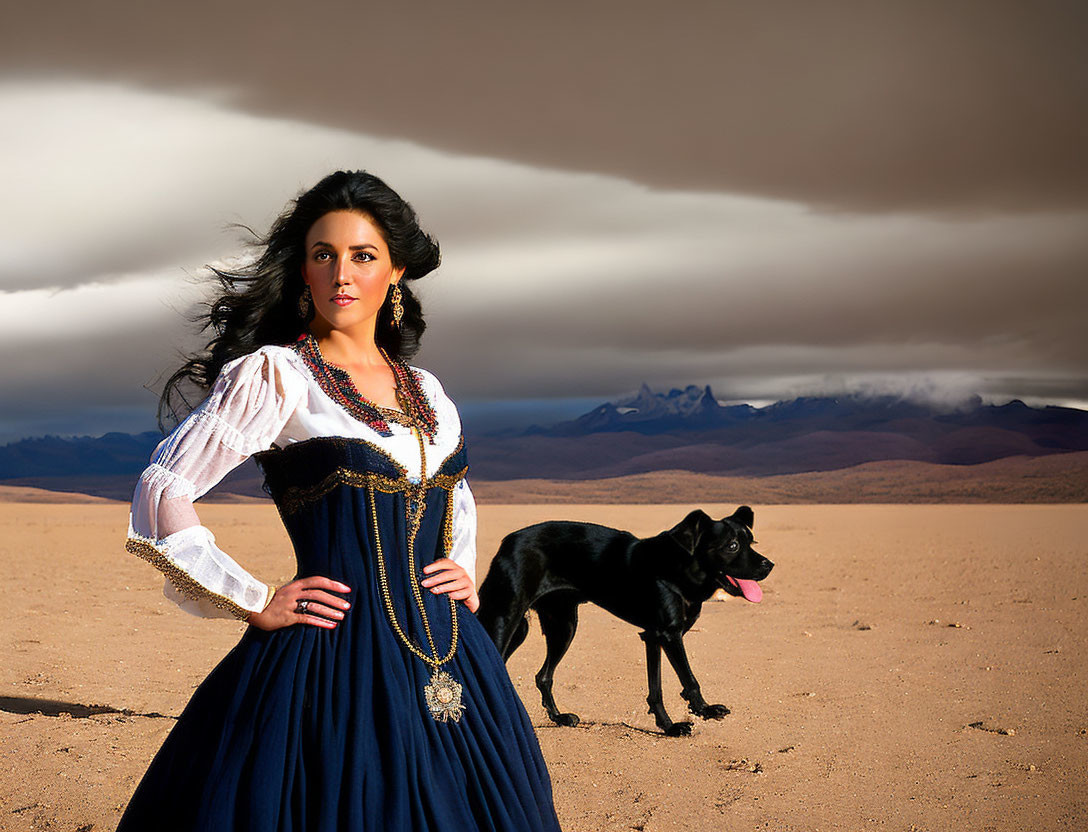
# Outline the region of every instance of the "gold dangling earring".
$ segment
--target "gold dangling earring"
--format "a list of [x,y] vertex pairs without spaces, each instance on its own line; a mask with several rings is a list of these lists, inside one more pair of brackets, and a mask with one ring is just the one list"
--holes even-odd
[[308,319],[312,310],[312,295],[309,285],[306,285],[298,301],[298,309],[300,317],[304,320]]
[[394,283],[392,290],[392,302],[393,326],[400,327],[404,311],[403,307],[401,303],[402,293],[398,284]]

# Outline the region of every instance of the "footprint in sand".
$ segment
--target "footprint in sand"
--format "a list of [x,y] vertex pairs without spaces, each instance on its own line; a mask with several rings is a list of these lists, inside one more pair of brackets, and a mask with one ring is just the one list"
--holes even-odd
[[966,727],[986,732],[1009,736],[1014,736],[1016,733],[1015,729],[1002,726],[987,720],[983,720],[970,723]]
[[757,762],[752,762],[745,758],[740,759],[731,760],[724,764],[724,769],[728,771],[744,771],[755,774],[762,773],[763,769],[761,763]]

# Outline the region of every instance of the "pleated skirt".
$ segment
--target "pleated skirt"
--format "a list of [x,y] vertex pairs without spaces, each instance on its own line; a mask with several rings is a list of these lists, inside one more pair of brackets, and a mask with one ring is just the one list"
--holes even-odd
[[[333,631],[302,623],[270,632],[251,626],[195,691],[137,787],[118,826],[119,832],[174,830],[196,832],[363,832],[499,830],[526,832],[558,830],[550,778],[531,723],[498,652],[474,614],[457,602],[459,648],[444,668],[461,684],[464,712],[458,721],[437,722],[427,709],[424,691],[433,669],[404,646],[391,627],[376,574],[375,549],[366,514],[365,489],[342,486],[305,511],[284,520],[295,546],[300,575],[322,574],[350,585],[351,608]],[[376,494],[391,599],[402,626],[419,646],[428,646],[404,561],[403,495]],[[439,652],[448,650],[452,631],[448,597],[423,589],[424,608]],[[415,579],[423,577],[421,566],[440,554],[441,512],[427,509],[415,541],[422,552]]]

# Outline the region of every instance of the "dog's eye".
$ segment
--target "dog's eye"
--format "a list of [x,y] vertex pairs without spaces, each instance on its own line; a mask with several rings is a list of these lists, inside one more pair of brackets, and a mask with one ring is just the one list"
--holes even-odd
[[728,552],[735,552],[739,550],[739,545],[738,541],[734,539],[728,544],[727,549]]

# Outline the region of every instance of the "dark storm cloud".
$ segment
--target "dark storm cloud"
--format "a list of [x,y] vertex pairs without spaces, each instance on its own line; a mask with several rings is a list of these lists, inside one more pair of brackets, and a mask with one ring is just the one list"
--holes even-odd
[[[588,281],[573,294],[570,284],[557,284],[558,292],[539,291],[530,320],[519,320],[510,335],[549,337],[595,347],[672,350],[738,348],[771,345],[845,346],[921,343],[1008,346],[1058,362],[1088,363],[1088,343],[1083,328],[1088,292],[1082,264],[1088,263],[1087,214],[1036,222],[1023,219],[924,227],[905,219],[898,228],[870,229],[881,238],[878,245],[866,245],[865,221],[826,229],[827,238],[843,242],[841,251],[821,251],[828,241],[792,242],[764,251],[765,262],[739,266],[729,262],[727,245],[717,259],[709,242],[696,263],[675,263],[676,252],[668,248],[664,259],[641,264],[625,262],[622,245],[617,245],[616,266],[625,275],[618,281]],[[479,331],[490,313],[484,308],[466,322],[466,331]],[[668,279],[669,263],[677,269],[675,279]]]
[[[578,263],[578,246],[541,264],[511,258],[508,271],[535,286],[530,312],[518,313],[514,297],[503,297],[505,315],[490,304],[462,308],[435,325],[446,348],[437,358],[477,396],[502,387],[526,396],[587,394],[607,378],[610,393],[633,389],[644,380],[657,385],[712,382],[726,396],[779,397],[830,373],[951,374],[961,389],[1009,374],[1056,372],[1065,378],[1060,397],[1087,400],[1088,339],[1083,336],[1083,310],[1088,307],[1088,285],[1083,278],[1088,252],[1084,215],[937,222],[910,217],[795,217],[785,210],[780,216],[758,212],[753,228],[721,229],[718,239],[697,245],[680,233],[667,240],[650,232],[654,244],[640,246],[636,230],[626,242],[616,240],[608,271],[584,270],[582,282],[548,274],[548,263]],[[471,374],[471,366],[510,367],[502,380]],[[684,226],[679,217],[661,209],[655,217],[661,227]],[[985,393],[1013,387],[987,381]],[[441,296],[448,290],[437,283],[431,291]],[[702,213],[720,218],[711,207],[706,204]],[[763,377],[761,386],[739,380]]]
[[1067,2],[901,0],[883,3],[833,2],[687,3],[631,2],[516,4],[491,2],[368,4],[251,2],[202,7],[127,2],[23,4],[9,10],[0,43],[0,74],[73,74],[226,97],[238,108],[377,135],[412,139],[430,146],[554,167],[612,173],[657,186],[747,193],[799,201],[827,210],[988,211],[1070,209],[1086,206],[1088,123],[1087,5]]

